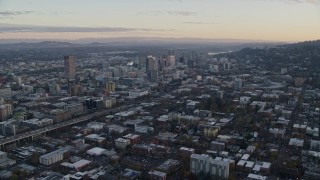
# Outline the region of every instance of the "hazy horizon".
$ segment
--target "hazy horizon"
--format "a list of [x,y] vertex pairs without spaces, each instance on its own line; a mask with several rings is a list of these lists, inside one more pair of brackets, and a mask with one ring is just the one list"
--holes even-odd
[[115,1],[103,0],[88,1],[84,0],[58,0],[54,1],[44,0],[30,0],[26,1],[12,0],[0,0],[0,39],[38,39],[73,40],[91,38],[119,38],[123,37],[162,38],[186,38],[219,39],[247,40],[277,42],[293,42],[320,39],[320,0],[245,0],[241,1],[231,0],[167,0],[160,1],[152,0],[119,0]]
[[150,42],[166,44],[252,44],[256,43],[261,44],[277,44],[294,43],[298,42],[280,41],[255,40],[249,39],[223,39],[189,38],[181,38],[159,37],[111,37],[109,38],[91,38],[69,39],[40,39],[34,38],[30,39],[26,38],[22,39],[1,39],[0,44],[24,43],[30,43],[53,42],[59,42],[64,43],[62,42],[77,44],[103,43],[132,43],[136,42],[143,43],[150,43]]

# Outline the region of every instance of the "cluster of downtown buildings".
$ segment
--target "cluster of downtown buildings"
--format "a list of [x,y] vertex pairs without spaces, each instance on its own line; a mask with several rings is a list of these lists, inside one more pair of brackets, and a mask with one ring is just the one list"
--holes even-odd
[[295,77],[292,69],[284,67],[272,73],[260,68],[258,64],[242,59],[230,58],[227,53],[221,55],[186,53],[169,51],[166,55],[146,55],[126,56],[128,52],[112,55],[93,53],[89,57],[77,59],[73,56],[66,56],[57,61],[43,61],[22,60],[17,62],[18,68],[9,61],[1,63],[0,70],[7,75],[1,77],[0,99],[0,142],[1,148],[0,157],[0,179],[18,178],[79,180],[84,179],[242,179],[274,179],[280,177],[310,179],[319,177],[318,162],[320,156],[319,123],[320,110],[317,101],[320,91],[305,84],[307,78]]

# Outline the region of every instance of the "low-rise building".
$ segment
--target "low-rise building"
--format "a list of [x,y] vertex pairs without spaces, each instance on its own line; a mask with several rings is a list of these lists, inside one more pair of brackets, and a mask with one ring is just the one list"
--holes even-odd
[[67,155],[68,154],[68,150],[67,150],[63,148],[57,150],[41,156],[39,158],[39,162],[44,165],[49,166],[63,160]]
[[16,164],[16,161],[7,157],[7,153],[2,151],[0,151],[0,167],[3,168],[7,168],[5,167],[10,166]]
[[106,138],[99,136],[101,135],[95,134],[91,134],[86,136],[85,137],[86,142],[93,143],[91,142],[96,143],[100,143],[100,144],[105,142],[106,140]]
[[148,95],[149,93],[146,89],[145,91],[143,90],[132,90],[134,91],[129,91],[129,97],[132,98],[136,98]]
[[23,121],[20,122],[21,125],[31,127],[29,128],[35,129],[48,126],[52,125],[54,121],[53,120],[53,119],[46,118],[39,120],[41,119],[34,118],[32,119],[31,119]]
[[160,172],[172,173],[179,168],[180,164],[181,163],[177,160],[171,159],[166,160],[164,163],[163,163],[157,167],[157,170],[162,171]]
[[146,134],[150,134],[154,132],[154,128],[153,127],[138,125],[136,125],[135,128],[135,132],[138,133]]
[[108,126],[107,127],[109,132],[113,132],[117,133],[122,134],[128,130],[128,128],[113,124]]
[[303,147],[304,144],[304,140],[302,139],[294,138],[290,138],[289,144],[290,146]]
[[315,137],[319,137],[319,128],[317,127],[307,127],[306,132],[308,135],[311,135]]
[[211,150],[216,151],[223,151],[225,148],[225,143],[223,142],[216,141],[212,141],[211,144]]
[[273,134],[274,137],[280,138],[284,138],[284,137],[286,130],[287,129],[272,128],[270,128],[269,131],[272,135]]
[[179,150],[181,156],[189,157],[193,154],[195,153],[195,149],[191,148],[183,147],[182,146]]
[[293,127],[293,131],[301,133],[305,133],[307,128],[307,125],[301,124],[294,124]]
[[240,99],[239,103],[240,107],[245,107],[249,104],[251,103],[251,97],[243,96],[241,96]]
[[140,142],[140,135],[130,134],[126,134],[128,135],[123,136],[123,138],[128,139],[129,139],[131,144],[136,144]]
[[99,147],[94,147],[94,148],[87,150],[87,154],[94,156],[99,156],[105,154],[107,150]]
[[253,171],[257,173],[260,173],[264,175],[268,175],[270,173],[271,163],[269,162],[256,162],[253,168]]
[[115,140],[115,144],[116,148],[125,149],[126,149],[127,146],[130,145],[130,140],[121,138],[119,138]]
[[204,131],[204,136],[207,137],[215,137],[217,136],[219,132],[219,128],[218,127],[204,126],[203,133]]
[[175,139],[177,136],[177,134],[167,132],[165,133],[159,133],[159,135],[155,137],[160,141],[166,142],[170,142],[175,141]]
[[98,131],[102,130],[106,127],[106,123],[96,122],[91,122],[87,124],[87,126],[89,129],[93,129],[94,131]]
[[266,176],[262,176],[257,174],[252,174],[250,173],[247,177],[248,180],[267,180],[267,177]]
[[89,165],[90,163],[91,165],[91,161],[83,159],[80,160],[74,163],[65,162],[60,165],[66,167],[77,170],[78,171],[83,168]]
[[12,95],[12,91],[11,88],[0,88],[0,100],[1,98],[6,99],[10,99]]
[[151,180],[166,180],[166,178],[167,174],[163,172],[152,170],[153,171],[149,171],[148,174],[148,178]]
[[65,110],[66,110],[70,111],[72,115],[79,114],[83,113],[84,110],[83,105],[82,103],[73,103],[71,104],[67,104],[69,105],[65,106]]
[[141,178],[141,176],[142,172],[133,170],[131,169],[126,168],[122,174],[121,175],[121,179],[126,180],[132,180]]

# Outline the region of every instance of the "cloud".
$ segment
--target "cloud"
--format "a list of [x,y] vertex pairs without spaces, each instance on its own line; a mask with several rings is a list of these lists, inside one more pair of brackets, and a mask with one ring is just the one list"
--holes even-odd
[[194,12],[182,11],[167,11],[167,14],[175,16],[195,16],[199,13]]
[[141,15],[156,16],[164,15],[177,16],[197,16],[198,14],[197,12],[185,11],[151,11],[149,12],[138,12],[137,15]]
[[299,3],[310,3],[315,4],[320,2],[319,0],[287,0],[287,1]]
[[[167,1],[178,2],[184,2],[188,0],[169,0]],[[205,0],[196,0],[199,1],[207,1]]]
[[34,13],[34,11],[0,11],[0,18],[11,18],[15,16],[30,14]]
[[207,24],[218,24],[220,23],[210,22],[199,22],[193,21],[195,22],[190,21],[188,22],[182,22],[185,24],[200,24],[198,25]]
[[289,3],[304,3],[315,4],[319,4],[320,2],[320,0],[264,0],[267,1],[275,1]]
[[140,31],[151,32],[170,31],[174,31],[171,29],[157,29],[139,28],[135,28],[115,27],[79,27],[59,26],[45,26],[25,25],[4,24],[0,24],[0,32],[4,33],[5,32],[50,32],[79,32],[119,32]]
[[[316,4],[320,4],[320,0],[264,0],[267,1],[277,1],[282,2],[297,3],[307,3]],[[183,3],[188,0],[167,0],[173,2],[178,2]],[[196,1],[207,1],[205,0],[193,0]]]

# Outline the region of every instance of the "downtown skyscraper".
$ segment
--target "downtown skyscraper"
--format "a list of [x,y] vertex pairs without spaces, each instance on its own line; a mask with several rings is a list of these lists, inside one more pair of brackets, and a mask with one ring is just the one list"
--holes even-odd
[[64,62],[65,74],[68,79],[75,79],[75,70],[76,72],[75,68],[76,70],[75,65],[75,57],[73,56],[65,56],[64,58]]

